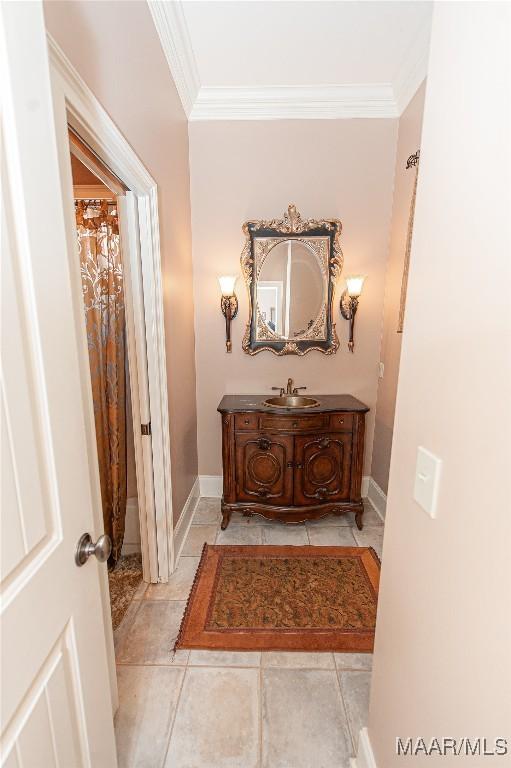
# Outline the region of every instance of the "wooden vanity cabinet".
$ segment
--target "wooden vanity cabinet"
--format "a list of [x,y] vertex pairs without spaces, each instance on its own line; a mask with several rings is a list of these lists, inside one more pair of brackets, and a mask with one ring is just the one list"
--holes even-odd
[[246,515],[259,514],[265,517],[278,519],[285,523],[296,523],[329,515],[354,512],[357,526],[362,529],[363,507],[361,496],[365,419],[368,407],[349,395],[317,396],[321,403],[312,411],[283,410],[272,411],[263,405],[265,396],[225,396],[219,406],[222,420],[223,488],[222,507],[222,528],[226,529],[233,511]]

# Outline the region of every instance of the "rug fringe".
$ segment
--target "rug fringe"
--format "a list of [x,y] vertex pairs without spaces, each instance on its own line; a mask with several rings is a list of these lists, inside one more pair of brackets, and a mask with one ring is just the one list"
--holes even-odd
[[[172,663],[179,648],[188,648],[210,650],[276,651],[358,652],[372,653],[374,637],[374,626],[369,625],[353,629],[337,628],[333,630],[325,627],[314,628],[310,635],[298,626],[288,630],[276,627],[262,630],[239,627],[218,627],[212,630],[207,625],[209,613],[205,614],[203,587],[206,591],[210,606],[217,584],[223,556],[240,557],[265,557],[259,550],[270,550],[265,556],[274,557],[273,550],[284,550],[282,557],[287,559],[290,548],[299,555],[300,550],[304,550],[307,557],[320,557],[325,548],[321,547],[238,546],[226,545],[210,546],[212,553],[208,552],[208,545],[204,544],[200,560],[188,597],[178,633],[172,651]],[[379,559],[373,547],[332,547],[326,549],[339,550],[338,555],[352,557],[354,552],[358,552],[366,576],[370,583],[371,593],[368,597],[376,606],[377,588],[377,578],[376,569],[379,565]],[[194,609],[197,599],[201,601],[199,622]],[[236,644],[237,636],[244,636],[241,646]],[[251,635],[253,640],[248,643],[246,635]],[[278,637],[279,629],[283,629],[282,637]],[[209,561],[213,552],[213,560],[210,568]],[[326,557],[335,557],[332,551]],[[372,564],[366,557],[370,553]],[[344,551],[349,549],[349,556]],[[319,551],[312,555],[314,549]]]
[[202,549],[200,561],[196,571],[189,595],[187,599],[185,608],[177,636],[171,650],[171,663],[173,663],[176,652],[179,648],[188,616],[188,609],[192,599],[194,596],[197,589],[198,583],[206,558],[207,549],[209,545],[205,542]]

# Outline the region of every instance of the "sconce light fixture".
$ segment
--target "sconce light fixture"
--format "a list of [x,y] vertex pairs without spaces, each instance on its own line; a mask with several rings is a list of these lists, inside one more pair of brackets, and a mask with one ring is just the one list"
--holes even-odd
[[225,318],[226,326],[226,350],[229,354],[232,350],[231,333],[231,321],[236,317],[238,310],[238,300],[234,292],[234,287],[238,276],[222,276],[218,278],[222,294],[221,301],[221,310]]
[[365,278],[366,276],[358,275],[356,276],[347,276],[346,281],[347,287],[341,295],[340,306],[340,310],[343,317],[349,321],[349,334],[348,349],[354,353],[354,341],[353,337],[354,331],[354,322],[356,313],[358,308],[359,298],[361,294]]

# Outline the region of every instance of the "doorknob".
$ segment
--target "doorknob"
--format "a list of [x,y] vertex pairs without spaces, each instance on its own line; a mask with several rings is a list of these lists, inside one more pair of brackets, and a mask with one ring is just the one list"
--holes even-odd
[[95,555],[99,562],[105,562],[110,555],[112,548],[111,538],[105,534],[101,535],[95,544],[93,542],[89,533],[85,533],[80,537],[75,554],[75,562],[78,567],[83,566],[87,561],[91,555]]

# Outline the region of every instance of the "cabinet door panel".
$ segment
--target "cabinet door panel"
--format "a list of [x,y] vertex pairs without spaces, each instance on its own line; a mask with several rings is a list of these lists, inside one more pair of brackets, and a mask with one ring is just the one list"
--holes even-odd
[[238,501],[252,501],[267,502],[277,505],[287,505],[292,503],[293,495],[293,438],[289,436],[284,436],[253,434],[236,434],[236,475],[237,495]]
[[295,441],[295,466],[294,503],[298,505],[311,505],[323,501],[333,502],[349,499],[350,489],[352,439],[351,434],[325,434],[318,436],[296,436]]

